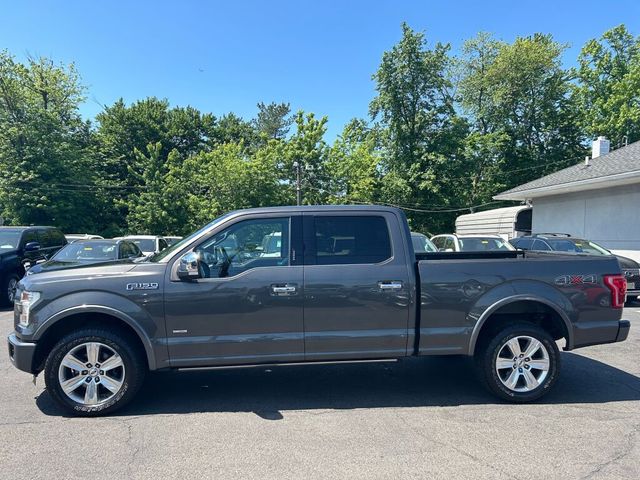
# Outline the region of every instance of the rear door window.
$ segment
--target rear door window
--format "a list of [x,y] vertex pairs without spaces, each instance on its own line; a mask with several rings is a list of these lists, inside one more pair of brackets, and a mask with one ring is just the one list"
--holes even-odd
[[532,247],[533,240],[530,238],[519,238],[512,244],[517,248],[526,250],[530,250]]
[[42,229],[37,232],[39,240],[40,246],[42,248],[49,248],[53,246],[54,246],[54,239],[51,234],[51,230]]
[[57,246],[57,247],[65,245],[67,243],[65,238],[63,234],[59,230],[51,229],[53,230],[48,230],[51,237],[52,245],[53,246]]
[[551,249],[547,243],[541,240],[537,239],[534,240],[532,249],[534,250],[541,251],[550,251]]
[[391,240],[386,220],[381,216],[316,216],[314,220],[315,228],[315,262],[319,265],[342,264],[373,264],[382,262],[392,257]]

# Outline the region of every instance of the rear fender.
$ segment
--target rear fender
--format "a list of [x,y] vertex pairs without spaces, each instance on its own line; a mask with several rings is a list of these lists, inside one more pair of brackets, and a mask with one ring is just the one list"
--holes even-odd
[[482,328],[491,315],[503,307],[514,302],[525,301],[535,302],[545,305],[557,313],[563,321],[567,334],[565,350],[571,350],[573,346],[573,328],[572,323],[577,317],[577,312],[569,299],[555,288],[546,283],[534,280],[518,280],[505,283],[490,291],[478,299],[471,309],[467,317],[469,324],[474,325],[469,341],[468,351],[470,356],[474,354],[477,341]]

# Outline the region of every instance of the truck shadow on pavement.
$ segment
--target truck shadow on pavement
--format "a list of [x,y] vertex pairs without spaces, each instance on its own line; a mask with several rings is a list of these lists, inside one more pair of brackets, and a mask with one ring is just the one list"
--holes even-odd
[[[446,406],[497,404],[502,402],[483,389],[474,375],[471,360],[465,357],[406,358],[396,363],[372,363],[249,368],[245,369],[173,372],[157,372],[149,375],[144,386],[130,405],[116,413],[120,416],[132,416],[205,412],[253,412],[264,419],[275,420],[283,419],[283,412],[294,410],[349,409],[368,408]],[[640,400],[640,378],[598,361],[565,351],[562,355],[563,365],[561,376],[553,391],[539,401],[540,404],[572,404],[601,403]],[[57,416],[62,414],[45,391],[37,399],[37,404],[43,413]]]

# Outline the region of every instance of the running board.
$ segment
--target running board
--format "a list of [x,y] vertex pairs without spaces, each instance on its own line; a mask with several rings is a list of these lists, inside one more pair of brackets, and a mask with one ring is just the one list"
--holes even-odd
[[291,362],[277,363],[246,364],[242,365],[216,366],[190,367],[174,367],[174,370],[182,371],[207,370],[224,370],[231,369],[254,368],[266,367],[287,366],[320,365],[350,364],[363,363],[391,363],[398,362],[399,358],[388,358],[384,359],[347,360],[323,361]]

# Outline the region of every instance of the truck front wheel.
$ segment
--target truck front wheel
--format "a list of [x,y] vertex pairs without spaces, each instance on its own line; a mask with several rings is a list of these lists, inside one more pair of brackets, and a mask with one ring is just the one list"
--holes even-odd
[[541,397],[549,391],[557,379],[560,367],[560,357],[559,350],[555,341],[546,331],[534,324],[523,323],[504,328],[500,331],[484,345],[480,346],[476,359],[479,375],[490,391],[501,398],[512,402],[521,403],[533,401]]
[[20,276],[14,273],[10,273],[12,274],[7,274],[4,278],[0,279],[0,306],[13,306],[14,299],[17,285],[20,280]]
[[47,359],[44,372],[47,389],[55,402],[65,410],[77,416],[97,416],[111,413],[127,404],[135,395],[142,384],[147,369],[142,354],[125,335],[100,329],[84,329],[71,333],[56,344]]

